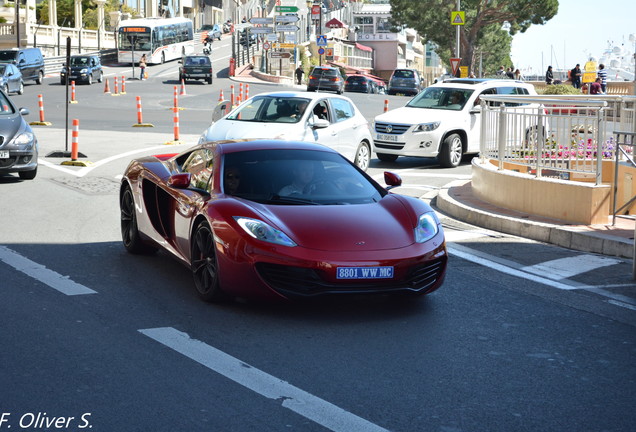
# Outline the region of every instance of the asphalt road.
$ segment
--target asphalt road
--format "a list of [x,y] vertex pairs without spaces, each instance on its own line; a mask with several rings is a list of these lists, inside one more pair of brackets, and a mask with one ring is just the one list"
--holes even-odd
[[[240,301],[208,306],[197,299],[189,271],[162,252],[152,256],[129,256],[122,247],[119,230],[118,181],[129,160],[137,155],[178,151],[192,144],[207,124],[221,88],[225,92],[232,83],[220,73],[213,85],[191,84],[179,104],[183,145],[164,145],[172,139],[171,108],[177,63],[150,67],[150,80],[126,82],[126,95],[103,94],[103,84],[76,87],[77,104],[68,104],[70,118],[80,118],[80,148],[94,164],[88,167],[59,166],[60,159],[46,157],[47,152],[65,147],[65,90],[56,78],[47,78],[42,86],[28,85],[23,96],[12,96],[20,105],[31,108],[30,120],[38,119],[37,94],[44,94],[46,118],[53,126],[35,126],[43,150],[38,175],[34,181],[20,181],[17,176],[1,176],[0,281],[0,430],[131,431],[455,431],[632,431],[636,427],[635,401],[636,308],[623,294],[634,289],[629,261],[571,251],[465,225],[442,216],[451,258],[444,287],[426,298],[408,302],[384,297],[342,299],[303,304],[268,304]],[[405,185],[396,191],[429,200],[446,182],[471,175],[468,162],[450,171],[416,158],[400,158],[395,164],[372,163],[369,172],[380,181],[385,168],[402,175]],[[383,95],[351,95],[367,118],[382,110]],[[134,128],[136,95],[143,97],[144,122],[154,123],[154,128]],[[130,69],[110,67],[106,74],[125,75]],[[250,93],[273,89],[267,86],[251,86]],[[392,107],[407,98],[390,97]],[[215,55],[223,62],[221,45]]]

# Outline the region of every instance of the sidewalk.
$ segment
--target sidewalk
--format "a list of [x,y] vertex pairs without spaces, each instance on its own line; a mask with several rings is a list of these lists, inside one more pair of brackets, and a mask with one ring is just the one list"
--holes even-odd
[[561,221],[533,215],[498,207],[486,202],[482,201],[474,196],[471,181],[462,180],[453,182],[445,189],[440,190],[434,205],[441,211],[459,220],[485,228],[507,233],[576,250],[633,259],[635,252],[635,222],[633,218],[617,217],[615,225],[611,224],[611,217],[607,224],[586,225],[568,225]]
[[[486,228],[556,245],[576,250],[626,258],[634,258],[636,254],[635,233],[635,219],[617,217],[614,226],[609,219],[608,224],[587,226],[581,225],[568,225],[559,220],[546,218],[497,207],[478,199],[473,195],[471,182],[463,180],[451,183],[449,187],[440,191],[436,199],[436,207],[443,212],[459,220]],[[291,86],[290,82],[276,83],[264,81],[251,74],[252,70],[245,67],[236,70],[236,76],[230,78],[235,81],[262,84]],[[292,85],[299,90],[306,90],[304,85]]]

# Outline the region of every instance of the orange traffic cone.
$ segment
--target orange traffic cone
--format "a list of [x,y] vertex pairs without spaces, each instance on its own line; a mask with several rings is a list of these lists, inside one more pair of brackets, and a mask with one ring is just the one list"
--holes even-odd
[[180,95],[186,95],[185,85],[184,78],[183,80],[182,78],[181,83]]
[[224,100],[224,96],[223,91],[221,88],[219,97],[218,102],[222,102]]
[[104,93],[110,93],[109,83],[108,78],[105,80]]

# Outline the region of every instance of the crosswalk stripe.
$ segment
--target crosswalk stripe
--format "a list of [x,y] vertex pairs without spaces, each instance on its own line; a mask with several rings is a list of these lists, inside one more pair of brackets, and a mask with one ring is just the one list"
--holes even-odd
[[556,280],[566,279],[573,276],[603,267],[614,265],[620,263],[618,260],[608,257],[586,254],[542,262],[531,266],[522,267],[521,270],[531,273],[547,277]]

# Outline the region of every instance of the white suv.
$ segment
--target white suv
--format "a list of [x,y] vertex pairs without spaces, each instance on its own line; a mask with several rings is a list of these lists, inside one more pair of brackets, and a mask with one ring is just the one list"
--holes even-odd
[[431,158],[436,157],[441,167],[456,167],[465,153],[478,153],[480,145],[480,115],[479,96],[485,94],[522,95],[537,95],[533,85],[519,81],[504,79],[450,79],[428,87],[408,102],[406,106],[376,116],[373,126],[374,132],[373,150],[381,161],[394,162],[398,156],[410,156]]

